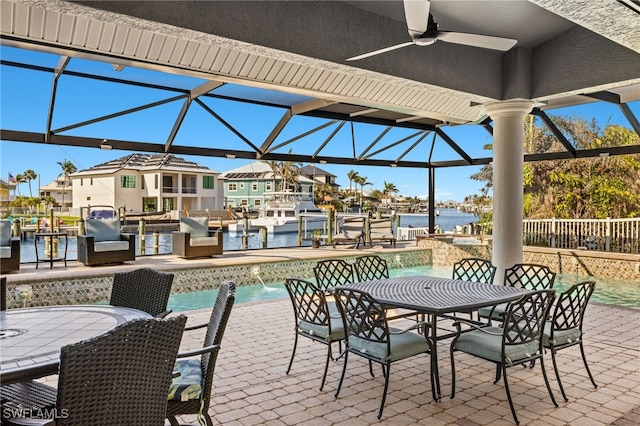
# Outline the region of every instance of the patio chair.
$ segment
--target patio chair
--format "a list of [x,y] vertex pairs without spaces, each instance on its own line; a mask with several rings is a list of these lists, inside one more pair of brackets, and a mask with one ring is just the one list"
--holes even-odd
[[357,249],[362,241],[364,245],[364,219],[346,219],[343,224],[340,233],[332,237],[332,242],[334,249],[339,244],[353,244],[355,249]]
[[396,238],[393,233],[392,224],[391,220],[387,219],[373,219],[369,221],[369,225],[368,240],[371,247],[373,246],[374,242],[388,242],[391,246],[396,247]]
[[[536,264],[517,264],[505,270],[504,281],[505,286],[517,287],[529,290],[540,290],[553,288],[556,273],[551,271],[551,269],[545,266]],[[508,304],[504,303],[490,307],[485,307],[478,310],[479,317],[488,319],[490,324],[492,320],[502,321]]]
[[6,297],[7,287],[7,281],[6,277],[0,277],[0,311],[6,311],[7,309],[7,301]]
[[12,223],[8,220],[0,220],[0,273],[5,274],[11,272],[18,271],[20,267],[21,246],[19,237],[12,237]]
[[119,306],[132,308],[144,311],[155,317],[160,318],[166,317],[172,310],[166,310],[174,277],[173,273],[160,272],[150,268],[141,268],[135,270],[115,273],[114,276],[109,304],[113,306]]
[[389,278],[389,272],[387,262],[381,257],[377,255],[364,255],[356,257],[354,264],[356,275],[358,281],[368,281],[380,279]]
[[324,260],[318,261],[313,269],[316,280],[316,283],[319,288],[326,291],[330,288],[340,285],[348,284],[354,282],[354,277],[353,266],[349,263],[342,259],[328,259]]
[[85,220],[85,235],[77,235],[78,256],[78,260],[85,265],[90,266],[107,264],[122,263],[135,260],[135,234],[120,233],[120,221],[117,217],[110,219],[89,219]]
[[595,281],[585,281],[574,285],[560,295],[555,305],[551,318],[545,325],[542,341],[544,347],[550,350],[554,369],[560,390],[565,401],[568,401],[565,391],[560,378],[555,352],[579,344],[583,362],[591,383],[597,388],[596,384],[588,366],[583,345],[583,323],[586,307],[595,288]]
[[[454,323],[457,333],[450,346],[450,352],[452,376],[452,388],[451,399],[455,397],[455,386],[456,382],[454,353],[460,351],[480,358],[495,363],[497,367],[495,384],[499,379],[499,375],[502,375],[507,396],[513,418],[516,424],[519,423],[509,389],[507,377],[507,368],[517,365],[529,364],[533,366],[535,361],[539,359],[547,390],[554,405],[558,405],[552,393],[544,365],[542,338],[544,325],[555,294],[554,290],[541,290],[523,296],[518,300],[509,304],[502,327],[481,327],[472,322],[468,322],[460,319]],[[466,323],[475,329],[462,333],[461,323]]]
[[369,361],[369,372],[373,377],[372,362],[381,363],[385,380],[381,402],[376,418],[381,419],[385,403],[389,382],[391,363],[420,354],[430,354],[430,345],[425,336],[411,331],[421,326],[421,324],[414,324],[403,330],[389,327],[386,314],[386,307],[365,292],[342,287],[336,289],[335,295],[337,304],[343,319],[343,326],[347,333],[343,368],[340,381],[334,396],[338,397],[344,380],[348,361],[348,355],[352,353],[363,357]]
[[[41,424],[61,426],[65,425],[108,426],[123,424],[140,425],[164,425],[167,407],[167,391],[171,383],[176,358],[187,317],[182,316],[165,319],[137,319],[121,325],[97,337],[62,347],[60,355],[60,365],[57,389],[35,381],[2,386],[3,416],[9,413],[22,413],[31,408],[36,412],[57,413],[57,419],[46,419]],[[30,419],[2,419],[10,424],[33,424]]]
[[496,268],[491,262],[490,260],[478,258],[464,258],[454,264],[453,269],[452,278],[460,280],[489,284],[492,284],[495,276]]
[[216,255],[221,255],[223,250],[223,241],[221,229],[209,230],[209,217],[188,217],[180,219],[179,230],[172,233],[173,239],[173,254],[183,258],[210,257]]
[[221,283],[217,297],[208,323],[186,327],[185,331],[207,328],[202,348],[178,353],[174,371],[181,373],[178,377],[174,378],[169,391],[166,415],[171,425],[175,426],[179,424],[174,416],[189,414],[198,414],[205,418],[207,426],[212,426],[213,422],[207,411],[210,405],[212,384],[217,357],[219,353],[224,333],[235,299],[235,282],[227,281]]
[[307,280],[295,278],[286,278],[285,285],[290,297],[293,307],[295,322],[294,344],[286,375],[290,372],[295,355],[299,336],[308,338],[315,342],[321,343],[327,346],[327,351],[324,371],[319,390],[323,389],[326,379],[330,359],[332,359],[332,343],[344,341],[345,335],[342,321],[337,313],[332,315],[326,298],[326,292]]

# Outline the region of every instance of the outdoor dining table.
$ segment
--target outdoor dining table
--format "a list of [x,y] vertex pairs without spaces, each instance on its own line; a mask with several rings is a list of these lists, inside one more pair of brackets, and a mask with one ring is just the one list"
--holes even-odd
[[147,313],[136,309],[103,305],[76,305],[74,306],[53,306],[15,309],[0,311],[0,383],[4,385],[25,381],[58,373],[60,350],[63,346],[101,335],[119,325],[138,318],[147,318],[151,316]]
[[436,402],[441,398],[440,377],[438,368],[437,341],[453,336],[451,333],[437,336],[437,322],[439,317],[445,316],[449,318],[452,314],[473,312],[480,308],[516,300],[528,292],[519,288],[500,285],[479,283],[438,277],[424,276],[411,276],[360,282],[340,286],[364,291],[368,293],[374,298],[388,307],[412,310],[430,316],[428,328],[430,332],[425,337],[429,340],[431,351],[431,386],[433,398]]

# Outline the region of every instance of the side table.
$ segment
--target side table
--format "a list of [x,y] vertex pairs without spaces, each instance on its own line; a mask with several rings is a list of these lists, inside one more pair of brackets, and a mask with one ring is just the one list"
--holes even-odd
[[[34,238],[36,258],[36,270],[38,267],[38,263],[41,261],[49,261],[51,270],[53,267],[53,263],[57,261],[64,261],[65,267],[67,267],[67,257],[68,241],[68,237],[66,232],[44,232],[40,233],[35,233]],[[38,253],[38,241],[40,237],[44,238],[46,248],[46,243],[49,238],[49,257],[40,257]],[[59,239],[63,237],[65,241],[64,250],[64,255],[62,256],[54,257],[54,252],[53,248],[54,244],[54,239]],[[46,250],[45,253],[46,256]]]

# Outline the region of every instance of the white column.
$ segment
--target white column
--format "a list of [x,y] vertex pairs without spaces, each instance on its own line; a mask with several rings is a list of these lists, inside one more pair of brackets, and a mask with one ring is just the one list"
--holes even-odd
[[485,105],[485,110],[494,122],[493,139],[493,239],[492,262],[497,268],[494,283],[499,284],[503,283],[505,269],[523,261],[523,173],[524,151],[524,127],[523,120],[533,107],[533,102],[525,100],[511,100],[492,103]]

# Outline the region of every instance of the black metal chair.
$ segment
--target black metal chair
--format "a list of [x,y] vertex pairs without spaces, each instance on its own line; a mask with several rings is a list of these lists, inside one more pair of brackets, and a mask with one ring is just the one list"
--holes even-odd
[[471,322],[467,323],[475,330],[462,332],[461,324],[468,322],[460,319],[454,323],[457,329],[457,334],[450,345],[450,354],[452,370],[452,389],[451,398],[455,397],[455,385],[456,381],[454,355],[457,350],[497,364],[495,384],[502,375],[508,400],[514,421],[519,424],[510,393],[507,378],[507,368],[512,366],[528,364],[532,366],[539,359],[545,383],[552,402],[557,407],[558,405],[553,395],[544,366],[542,337],[545,322],[555,294],[554,290],[541,290],[525,295],[516,301],[509,304],[502,327],[480,327]]
[[356,275],[358,281],[367,281],[379,279],[389,278],[389,272],[386,260],[376,255],[365,255],[356,257],[354,264]]
[[341,259],[328,259],[319,261],[313,269],[317,286],[325,291],[329,288],[354,282],[353,265]]
[[330,359],[332,359],[332,343],[344,340],[345,336],[342,320],[338,314],[332,315],[327,300],[326,292],[311,282],[296,278],[286,278],[285,285],[290,297],[293,307],[295,322],[295,335],[293,348],[286,374],[290,372],[297,348],[298,336],[302,336],[323,344],[327,346],[327,352],[324,371],[321,382],[320,391],[324,387]]
[[585,281],[574,285],[560,295],[555,305],[551,318],[545,325],[542,341],[544,347],[550,350],[554,369],[560,390],[565,401],[568,401],[565,391],[560,378],[555,352],[579,344],[583,362],[591,383],[597,388],[596,384],[588,366],[583,345],[583,323],[586,307],[595,288],[595,281]]
[[167,306],[174,277],[173,273],[162,272],[149,268],[141,268],[130,271],[122,272],[118,272],[114,274],[113,283],[109,305],[118,306],[138,309],[146,312],[155,317],[166,317],[172,310],[167,310]]
[[488,284],[492,284],[495,276],[496,268],[491,262],[490,260],[478,258],[466,258],[456,262],[453,266],[452,278],[460,280],[475,282]]
[[345,377],[349,352],[363,357],[369,360],[369,372],[373,376],[371,363],[375,362],[382,365],[385,381],[382,398],[377,416],[380,420],[384,408],[389,381],[391,363],[417,355],[430,353],[430,344],[424,335],[412,332],[410,330],[421,327],[421,324],[413,324],[404,330],[400,330],[389,327],[386,314],[386,307],[367,293],[359,290],[343,288],[337,288],[335,294],[336,302],[343,318],[344,328],[347,332],[344,364],[339,384],[334,396],[339,395]]
[[[543,265],[535,264],[524,264],[517,264],[505,270],[504,281],[505,286],[517,287],[529,290],[540,290],[553,288],[556,273],[551,271],[551,269]],[[488,319],[490,324],[493,319],[501,322],[507,307],[507,303],[489,307],[479,308],[478,313],[479,317]]]
[[175,426],[179,424],[174,416],[189,414],[198,414],[205,418],[207,426],[212,426],[213,422],[207,411],[210,405],[211,392],[215,366],[228,320],[235,300],[235,283],[228,281],[221,283],[217,297],[208,323],[187,327],[184,331],[206,328],[203,348],[178,353],[175,369],[181,375],[173,379],[169,393],[166,415],[171,425]]
[[[61,348],[59,377],[57,389],[35,381],[2,386],[3,409],[1,415],[11,417],[11,413],[24,413],[27,407],[54,414],[58,417],[43,424],[61,426],[68,425],[107,426],[127,424],[134,425],[164,425],[167,407],[167,393],[173,376],[174,366],[186,320],[185,315],[166,319],[139,319],[123,324],[100,336]],[[17,419],[2,419],[10,424],[30,424]]]

